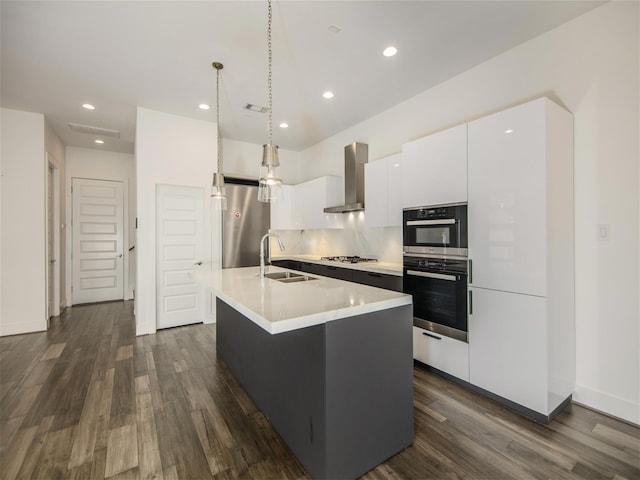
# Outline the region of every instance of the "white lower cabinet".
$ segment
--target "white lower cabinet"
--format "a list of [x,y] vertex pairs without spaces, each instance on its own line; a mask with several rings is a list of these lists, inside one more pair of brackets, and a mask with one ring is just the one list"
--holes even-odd
[[413,326],[413,351],[414,359],[467,382],[469,381],[469,346],[467,343]]
[[470,383],[539,413],[548,414],[558,405],[549,404],[548,351],[547,345],[546,298],[478,288],[470,288],[472,299],[472,313],[469,317],[469,339]]

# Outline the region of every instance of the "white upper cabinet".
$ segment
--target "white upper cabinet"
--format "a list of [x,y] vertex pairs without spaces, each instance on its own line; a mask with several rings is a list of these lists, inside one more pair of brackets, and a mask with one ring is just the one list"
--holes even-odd
[[296,229],[294,221],[294,191],[295,187],[291,185],[282,185],[282,198],[270,204],[270,217],[271,229],[278,230],[285,230]]
[[467,202],[467,125],[463,124],[402,145],[402,208],[426,206],[442,204]]
[[474,286],[517,293],[545,296],[547,292],[547,268],[550,248],[567,244],[567,252],[572,252],[572,204],[572,119],[569,113],[547,99],[543,98],[468,123],[469,180],[468,185],[469,257],[472,261],[472,282]]
[[342,177],[330,176],[324,176],[292,186],[283,184],[283,198],[271,204],[271,228],[275,230],[332,229],[344,227],[344,214],[330,214],[324,213],[324,208],[344,204],[344,185]]
[[401,226],[402,222],[401,165],[402,154],[396,154],[365,164],[365,225],[372,227]]

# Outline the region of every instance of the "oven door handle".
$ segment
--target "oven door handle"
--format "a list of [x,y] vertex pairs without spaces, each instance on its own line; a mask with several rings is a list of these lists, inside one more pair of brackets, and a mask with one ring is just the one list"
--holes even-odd
[[456,281],[457,277],[453,275],[450,275],[434,273],[425,272],[410,270],[406,270],[407,275],[417,276],[443,280],[452,281]]
[[457,219],[443,219],[441,220],[407,220],[406,223],[407,226],[436,225],[443,224],[455,224]]

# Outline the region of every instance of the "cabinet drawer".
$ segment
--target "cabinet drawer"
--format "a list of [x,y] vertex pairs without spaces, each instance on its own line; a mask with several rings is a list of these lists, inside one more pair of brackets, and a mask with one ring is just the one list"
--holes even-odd
[[354,282],[394,291],[402,292],[402,276],[397,276],[377,273],[357,270],[353,270],[353,280]]
[[467,343],[463,342],[413,326],[413,341],[414,359],[468,382],[469,380],[469,347]]
[[353,277],[353,271],[349,269],[331,266],[323,266],[324,270],[322,275],[341,280],[352,281]]
[[309,262],[300,262],[299,266],[299,270],[303,272],[320,275],[326,275],[324,267],[321,265]]

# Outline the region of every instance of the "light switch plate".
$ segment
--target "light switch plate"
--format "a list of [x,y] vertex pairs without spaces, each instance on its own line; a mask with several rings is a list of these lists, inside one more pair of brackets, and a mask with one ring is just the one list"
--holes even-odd
[[599,224],[598,227],[598,239],[601,241],[608,241],[609,239],[609,225],[607,224]]

